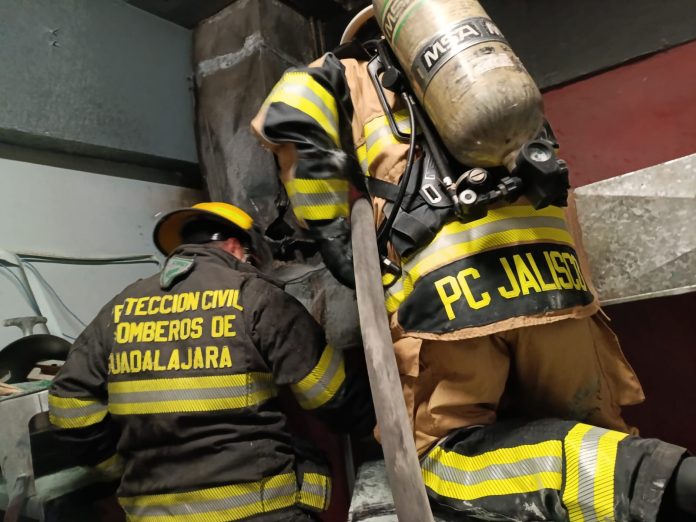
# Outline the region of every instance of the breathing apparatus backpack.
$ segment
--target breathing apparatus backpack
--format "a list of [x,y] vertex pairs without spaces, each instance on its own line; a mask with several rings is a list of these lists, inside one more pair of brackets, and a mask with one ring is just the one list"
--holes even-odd
[[[468,221],[485,217],[489,205],[501,201],[513,202],[523,194],[537,210],[549,205],[566,206],[569,186],[567,165],[556,156],[557,143],[549,126],[544,120],[542,99],[538,88],[500,31],[476,0],[373,0],[373,4],[359,13],[348,26],[342,38],[342,45],[334,53],[340,58],[354,57],[369,60],[368,72],[396,140],[410,144],[406,167],[398,185],[368,177],[366,183],[369,192],[388,201],[385,211],[386,218],[378,230],[378,242],[383,255],[389,240],[401,256],[406,256],[430,242],[444,223],[453,218]],[[394,91],[408,112],[411,132],[403,132],[397,124],[393,108],[388,104],[385,90]],[[376,19],[382,34],[379,38],[357,43],[353,38],[372,18]],[[393,272],[397,269],[384,258],[385,267]]]

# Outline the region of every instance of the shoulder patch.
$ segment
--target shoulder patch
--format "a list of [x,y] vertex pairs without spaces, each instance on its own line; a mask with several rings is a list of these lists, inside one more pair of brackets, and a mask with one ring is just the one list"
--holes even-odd
[[174,256],[168,259],[165,266],[160,275],[160,285],[162,289],[166,289],[170,287],[175,280],[189,273],[193,268],[195,264],[195,259],[186,257]]

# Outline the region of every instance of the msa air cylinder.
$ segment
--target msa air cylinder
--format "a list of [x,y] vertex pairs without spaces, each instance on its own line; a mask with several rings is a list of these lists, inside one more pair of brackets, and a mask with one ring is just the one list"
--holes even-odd
[[415,93],[451,154],[463,164],[474,167],[513,166],[517,152],[523,144],[535,138],[543,124],[543,104],[539,90],[499,30],[476,0],[373,0],[374,15],[402,67]]

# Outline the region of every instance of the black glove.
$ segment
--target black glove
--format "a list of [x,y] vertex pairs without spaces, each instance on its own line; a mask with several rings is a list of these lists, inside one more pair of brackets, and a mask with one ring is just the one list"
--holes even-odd
[[319,251],[324,263],[333,276],[342,284],[350,288],[355,288],[355,282],[351,239],[349,226],[345,219],[341,218],[333,221],[329,224],[318,227],[314,227],[313,232],[317,238],[319,243]]

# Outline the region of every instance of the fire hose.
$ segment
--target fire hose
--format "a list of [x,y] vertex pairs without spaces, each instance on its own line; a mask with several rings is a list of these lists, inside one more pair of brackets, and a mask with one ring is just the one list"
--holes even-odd
[[382,291],[380,268],[372,205],[364,198],[356,201],[351,212],[352,243],[357,299],[361,329],[369,378],[377,420],[379,425],[388,479],[393,496],[398,520],[402,522],[432,522],[433,518],[422,478],[411,427],[408,419],[397,368]]

